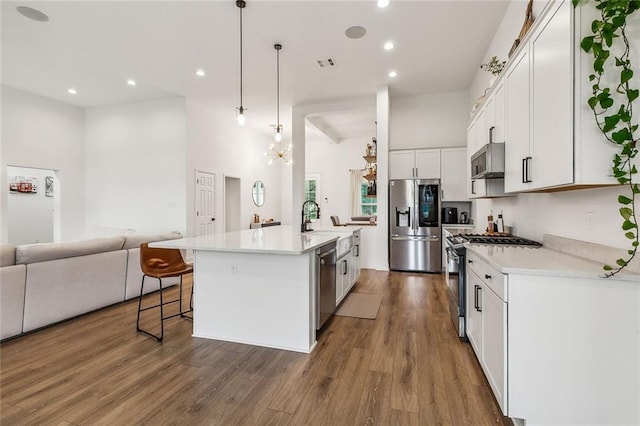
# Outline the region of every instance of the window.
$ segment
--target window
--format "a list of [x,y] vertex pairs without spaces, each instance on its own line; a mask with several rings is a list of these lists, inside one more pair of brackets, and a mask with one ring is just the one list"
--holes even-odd
[[[317,177],[306,177],[305,180],[305,184],[304,197],[305,201],[310,200],[314,201],[318,204],[318,181]],[[310,204],[305,206],[305,215],[308,215],[310,220],[313,221],[317,220],[317,212],[315,206]]]
[[363,216],[377,216],[377,197],[368,197],[367,194],[368,187],[368,183],[362,183],[361,186],[361,212]]

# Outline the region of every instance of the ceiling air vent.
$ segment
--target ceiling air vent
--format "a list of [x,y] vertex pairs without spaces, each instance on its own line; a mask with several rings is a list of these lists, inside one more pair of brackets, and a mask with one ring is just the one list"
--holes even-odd
[[319,67],[322,68],[329,67],[333,67],[337,64],[335,64],[335,60],[332,58],[326,58],[324,59],[319,59],[316,61]]

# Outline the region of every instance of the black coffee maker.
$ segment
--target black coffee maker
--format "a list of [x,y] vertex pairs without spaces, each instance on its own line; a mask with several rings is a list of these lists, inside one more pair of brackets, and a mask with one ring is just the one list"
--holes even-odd
[[442,223],[445,224],[457,224],[458,222],[458,215],[457,208],[453,207],[444,207],[446,208],[442,208]]

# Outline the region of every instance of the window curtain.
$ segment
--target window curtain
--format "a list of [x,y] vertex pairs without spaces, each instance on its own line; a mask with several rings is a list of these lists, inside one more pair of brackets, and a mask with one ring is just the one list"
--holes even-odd
[[350,192],[351,196],[350,209],[350,217],[356,216],[360,216],[362,211],[361,194],[361,188],[363,176],[362,170],[351,170],[350,183]]

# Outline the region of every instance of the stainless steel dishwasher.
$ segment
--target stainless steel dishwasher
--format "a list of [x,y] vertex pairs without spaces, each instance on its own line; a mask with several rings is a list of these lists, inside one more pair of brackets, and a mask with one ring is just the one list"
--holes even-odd
[[323,246],[316,250],[317,287],[316,300],[316,329],[320,329],[333,313],[336,307],[336,243],[332,242]]

